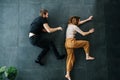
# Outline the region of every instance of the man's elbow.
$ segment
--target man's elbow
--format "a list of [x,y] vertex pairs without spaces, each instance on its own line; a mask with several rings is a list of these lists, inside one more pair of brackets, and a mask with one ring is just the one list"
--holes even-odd
[[50,29],[47,30],[48,33],[52,33]]

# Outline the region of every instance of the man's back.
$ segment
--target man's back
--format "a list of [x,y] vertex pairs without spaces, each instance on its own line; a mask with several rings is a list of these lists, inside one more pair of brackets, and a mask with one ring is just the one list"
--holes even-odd
[[36,20],[35,18],[31,24],[31,28],[30,32],[35,34],[38,35],[41,33],[43,33],[43,29],[44,29],[43,25],[44,23],[48,23],[47,19],[39,16],[38,18],[37,16]]

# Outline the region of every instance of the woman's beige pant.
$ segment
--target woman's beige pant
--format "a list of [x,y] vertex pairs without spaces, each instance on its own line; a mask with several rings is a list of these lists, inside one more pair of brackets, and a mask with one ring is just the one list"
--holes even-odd
[[66,38],[65,46],[67,53],[66,67],[66,70],[69,72],[72,70],[75,59],[74,52],[74,48],[84,48],[85,52],[85,53],[89,53],[89,42],[85,40],[77,40],[74,38],[68,38],[67,40]]

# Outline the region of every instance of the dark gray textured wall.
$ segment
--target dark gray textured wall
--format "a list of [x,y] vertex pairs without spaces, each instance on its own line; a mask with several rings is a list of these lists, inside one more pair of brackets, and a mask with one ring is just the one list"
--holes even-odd
[[106,36],[107,34],[106,38],[107,44],[107,48],[108,64],[108,68],[109,78],[107,79],[112,80],[119,80],[120,78],[120,74],[119,76],[120,72],[120,63],[119,65],[120,61],[120,36],[119,38],[120,30],[120,20],[119,22],[120,16],[120,9],[119,11],[120,7],[120,0],[114,0],[116,1],[110,0],[108,0],[105,4],[105,16],[106,22],[105,20],[106,28]]
[[[62,26],[64,30],[61,32],[55,32],[53,36],[54,38],[55,36],[55,43],[59,52],[62,54],[66,54],[64,46],[64,41],[66,25],[67,22],[69,17],[74,15],[81,16],[81,19],[85,19],[92,15],[94,16],[94,20],[83,25],[81,25],[81,29],[85,31],[86,31],[93,27],[95,28],[95,33],[85,37],[83,37],[77,34],[77,39],[85,39],[90,41],[90,46],[91,44],[90,51],[91,55],[95,56],[97,58],[93,61],[86,61],[85,59],[85,55],[83,49],[76,49],[75,52],[76,58],[76,62],[71,74],[72,80],[108,80],[109,74],[108,72],[111,72],[108,66],[108,63],[111,64],[109,61],[110,58],[107,55],[107,48],[106,33],[109,31],[106,31],[107,26],[106,26],[109,22],[109,20],[107,24],[105,21],[106,19],[105,14],[108,12],[103,9],[108,9],[105,5],[110,1],[108,0],[57,0],[0,0],[0,66],[13,66],[17,67],[18,71],[18,74],[16,80],[67,80],[64,78],[65,72],[65,59],[63,60],[56,60],[56,59],[51,49],[50,51],[46,57],[45,60],[46,65],[43,67],[39,66],[38,64],[34,63],[34,61],[41,50],[41,49],[38,48],[31,45],[28,38],[28,34],[30,27],[29,27],[31,22],[32,22],[35,17],[39,16],[39,10],[42,8],[48,9],[49,13],[49,20],[50,26]],[[109,38],[108,36],[107,39]]]

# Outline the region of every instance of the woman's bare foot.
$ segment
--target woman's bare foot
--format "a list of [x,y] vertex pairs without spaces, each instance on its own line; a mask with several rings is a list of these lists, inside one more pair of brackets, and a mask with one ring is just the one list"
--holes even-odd
[[85,58],[87,59],[85,60],[94,60],[96,58],[89,56]]
[[66,74],[65,77],[66,78],[69,80],[71,80],[70,76]]

